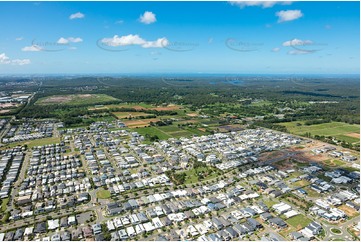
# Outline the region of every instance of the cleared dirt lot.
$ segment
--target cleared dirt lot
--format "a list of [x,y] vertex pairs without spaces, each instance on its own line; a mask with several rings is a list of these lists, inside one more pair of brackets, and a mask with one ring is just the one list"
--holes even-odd
[[153,118],[149,119],[134,120],[130,120],[124,121],[124,123],[127,127],[132,128],[142,127],[149,126],[150,122],[156,122],[160,120],[161,119],[156,118]]

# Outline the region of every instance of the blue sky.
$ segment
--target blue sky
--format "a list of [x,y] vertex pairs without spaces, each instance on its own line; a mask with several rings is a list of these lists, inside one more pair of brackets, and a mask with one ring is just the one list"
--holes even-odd
[[240,3],[228,2],[0,2],[0,7],[2,14],[0,42],[0,73],[6,74],[97,73],[225,73],[248,74],[358,74],[360,63],[360,25],[359,2],[282,2],[264,3],[244,2]]

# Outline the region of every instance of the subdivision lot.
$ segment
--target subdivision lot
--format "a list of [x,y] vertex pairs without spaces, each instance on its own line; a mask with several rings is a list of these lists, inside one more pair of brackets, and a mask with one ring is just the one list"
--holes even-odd
[[151,114],[146,113],[142,112],[113,112],[113,113],[116,117],[120,119],[121,118],[134,118],[143,116],[143,117],[151,115]]
[[360,141],[358,136],[359,136],[360,125],[354,124],[350,124],[339,122],[333,122],[320,124],[310,125],[304,125],[304,122],[298,121],[288,122],[282,123],[280,124],[284,126],[292,133],[298,135],[303,135],[307,132],[311,133],[311,135],[327,136],[331,136],[344,141],[353,143],[357,143]]
[[42,98],[41,98],[34,104],[39,105],[50,105],[54,104],[63,105],[89,105],[98,103],[102,103],[112,101],[116,101],[117,99],[108,95],[104,94],[74,94],[72,95],[55,95]]

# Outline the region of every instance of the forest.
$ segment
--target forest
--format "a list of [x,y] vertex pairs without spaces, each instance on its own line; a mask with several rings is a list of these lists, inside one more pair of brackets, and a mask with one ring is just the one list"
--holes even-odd
[[[217,75],[201,76],[185,76],[173,77],[150,76],[98,77],[93,76],[55,77],[45,77],[36,79],[12,78],[1,78],[0,83],[15,83],[16,85],[5,85],[4,91],[15,91],[36,92],[29,104],[12,111],[16,118],[55,118],[63,121],[66,126],[70,126],[83,123],[88,124],[91,120],[83,120],[84,116],[94,115],[104,113],[105,110],[89,109],[89,104],[74,105],[61,103],[57,104],[41,105],[36,104],[37,100],[54,95],[85,94],[105,94],[116,99],[111,101],[91,104],[93,107],[98,104],[112,106],[123,103],[140,103],[158,105],[176,104],[186,108],[191,111],[219,120],[224,125],[232,123],[235,118],[241,120],[248,118],[258,118],[250,123],[251,127],[260,126],[286,132],[290,131],[281,123],[297,121],[305,121],[304,125],[311,125],[334,122],[341,122],[351,124],[360,124],[360,90],[358,77],[305,77],[299,78],[284,76],[228,76]],[[164,115],[173,116],[178,115],[177,111],[142,110],[149,117],[158,117]],[[107,110],[110,116],[112,112],[134,112],[138,110],[130,108],[123,108],[112,107]],[[312,137],[324,140],[330,140],[322,136]],[[165,125],[159,121],[156,125]],[[352,146],[352,144],[344,144],[344,146]]]

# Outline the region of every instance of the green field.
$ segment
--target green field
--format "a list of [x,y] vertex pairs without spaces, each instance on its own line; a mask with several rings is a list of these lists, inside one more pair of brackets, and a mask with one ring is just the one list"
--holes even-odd
[[34,103],[37,105],[52,105],[56,104],[61,105],[89,105],[119,100],[115,98],[105,94],[74,94],[72,95],[55,95],[41,98]]
[[5,149],[7,147],[11,148],[14,147],[21,145],[26,145],[30,148],[37,146],[42,146],[50,144],[59,144],[60,142],[60,138],[58,137],[48,137],[50,138],[46,138],[31,140],[27,141],[17,142],[11,143],[1,148],[1,149]]
[[300,214],[286,220],[286,222],[295,228],[302,228],[307,226],[311,221],[310,219],[301,214]]
[[4,213],[6,211],[8,202],[9,202],[9,198],[4,198],[1,202],[1,211]]
[[[185,171],[186,176],[184,184],[189,184],[196,183],[200,181],[203,181],[212,179],[218,177],[217,170],[219,170],[213,167],[198,167],[200,168],[192,169]],[[201,173],[203,175],[198,175]]]
[[190,137],[194,135],[204,135],[208,132],[204,132],[195,128],[185,127],[181,128],[175,125],[170,125],[168,126],[160,126],[158,127],[154,126],[150,127],[138,128],[132,129],[135,131],[144,136],[148,135],[152,136],[156,135],[160,139],[162,140],[171,138]]
[[101,189],[100,190],[96,192],[96,194],[97,198],[102,199],[107,199],[111,197],[111,193],[107,190]]
[[171,136],[155,127],[147,127],[143,128],[139,128],[133,129],[135,131],[144,136],[148,135],[147,134],[152,136],[157,135],[159,139],[163,139],[162,140],[171,138],[173,136]]
[[[336,138],[342,141],[353,143],[358,143],[360,142],[359,138],[348,136],[352,133],[358,133],[359,135],[360,129],[360,125],[354,124],[350,124],[339,122],[335,122],[319,124],[311,125],[304,125],[304,122],[300,121],[296,121],[292,122],[279,123],[286,127],[289,131],[291,133],[298,135],[303,135],[307,132],[311,132],[311,135],[327,136],[331,136]],[[296,124],[302,124],[299,126]]]

